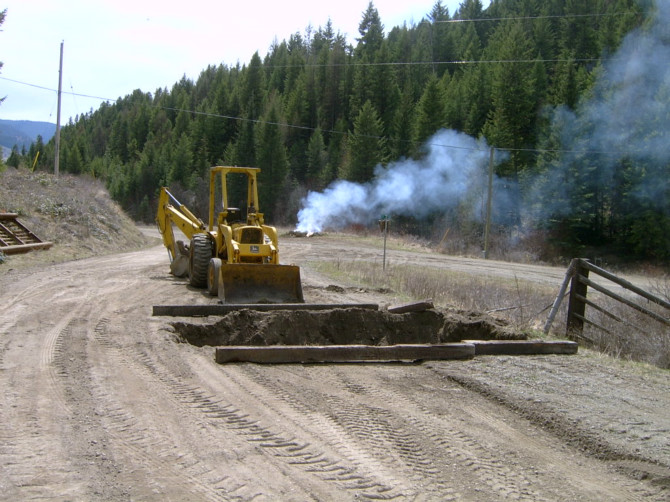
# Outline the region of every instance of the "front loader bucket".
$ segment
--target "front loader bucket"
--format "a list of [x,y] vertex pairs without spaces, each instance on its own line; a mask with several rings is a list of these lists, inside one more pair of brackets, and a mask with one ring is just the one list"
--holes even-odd
[[218,291],[218,298],[225,303],[304,303],[300,276],[300,267],[291,265],[253,264],[224,264],[220,268]]

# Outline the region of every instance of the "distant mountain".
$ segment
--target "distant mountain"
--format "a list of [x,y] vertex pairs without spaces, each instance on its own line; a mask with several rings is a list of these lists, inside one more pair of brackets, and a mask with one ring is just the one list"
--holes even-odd
[[6,147],[10,149],[16,144],[20,151],[24,145],[26,149],[36,140],[38,135],[41,135],[44,143],[46,143],[55,135],[56,125],[52,123],[47,122],[12,120],[4,120],[0,119],[0,146]]

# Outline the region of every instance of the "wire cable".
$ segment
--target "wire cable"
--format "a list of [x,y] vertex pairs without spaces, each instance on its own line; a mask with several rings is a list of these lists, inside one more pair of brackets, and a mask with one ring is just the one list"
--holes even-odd
[[[236,116],[228,115],[171,107],[162,106],[153,104],[152,106],[165,110],[177,112],[184,112],[194,115],[233,120],[244,122],[250,122],[256,124],[271,125],[293,129],[310,131],[314,132],[317,128],[281,122],[267,121]],[[625,155],[627,152],[617,151],[585,150],[557,149],[517,148],[494,147],[497,151],[516,152],[546,153],[602,154],[605,155]],[[395,141],[411,144],[424,144],[437,147],[475,151],[488,151],[488,148],[477,148],[435,143],[428,143],[412,140],[395,139]],[[69,94],[77,96],[101,100],[102,101],[116,103],[123,98],[114,99],[78,93],[63,91],[63,94]],[[57,92],[57,90],[42,86],[0,76],[0,80],[5,80],[53,92]],[[386,136],[364,135],[357,136],[377,140],[384,139],[388,141],[393,139]],[[350,133],[331,129],[321,129],[322,132],[330,134],[345,135]]]
[[631,13],[623,13],[598,13],[576,14],[547,15],[537,16],[516,16],[492,18],[455,19],[435,21],[432,23],[455,23],[472,22],[495,21],[522,20],[554,19],[557,18],[575,18],[598,17],[605,17],[626,15]]

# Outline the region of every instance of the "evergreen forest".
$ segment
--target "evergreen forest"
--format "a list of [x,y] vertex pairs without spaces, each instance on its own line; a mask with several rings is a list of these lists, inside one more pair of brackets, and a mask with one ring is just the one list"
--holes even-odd
[[[217,164],[260,167],[259,190],[264,219],[274,225],[294,225],[308,192],[322,192],[339,180],[365,186],[399,162],[409,161],[424,188],[451,181],[447,178],[432,179],[423,168],[435,149],[476,149],[483,159],[474,172],[482,180],[477,190],[461,195],[456,202],[417,213],[411,208],[390,214],[398,229],[438,241],[446,232],[475,247],[482,244],[488,168],[493,167],[493,234],[511,245],[531,247],[542,260],[597,253],[662,263],[670,258],[670,151],[667,140],[670,111],[668,0],[494,0],[485,8],[481,0],[464,0],[453,13],[438,0],[419,23],[386,28],[372,0],[361,16],[357,35],[352,44],[329,21],[273,43],[262,59],[257,51],[247,64],[207,66],[194,81],[185,77],[167,89],[140,90],[77,117],[61,129],[60,171],[104,178],[114,199],[137,220],[153,222],[159,187],[168,186],[194,213],[206,216],[208,168]],[[54,143],[37,142],[27,151],[14,152],[10,163],[30,165],[40,151],[37,169],[52,170]],[[456,132],[448,142],[435,134],[443,130]],[[364,223],[370,224],[380,217],[375,208]]]

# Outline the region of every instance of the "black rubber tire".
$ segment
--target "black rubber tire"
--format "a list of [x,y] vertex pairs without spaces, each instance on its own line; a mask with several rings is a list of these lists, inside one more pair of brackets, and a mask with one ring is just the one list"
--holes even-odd
[[222,264],[221,259],[217,258],[211,258],[208,265],[207,286],[208,293],[213,296],[218,296],[219,282],[219,274]]
[[207,285],[207,279],[209,262],[212,257],[212,244],[208,234],[195,234],[191,240],[189,254],[189,282],[191,286],[198,288],[205,288]]

